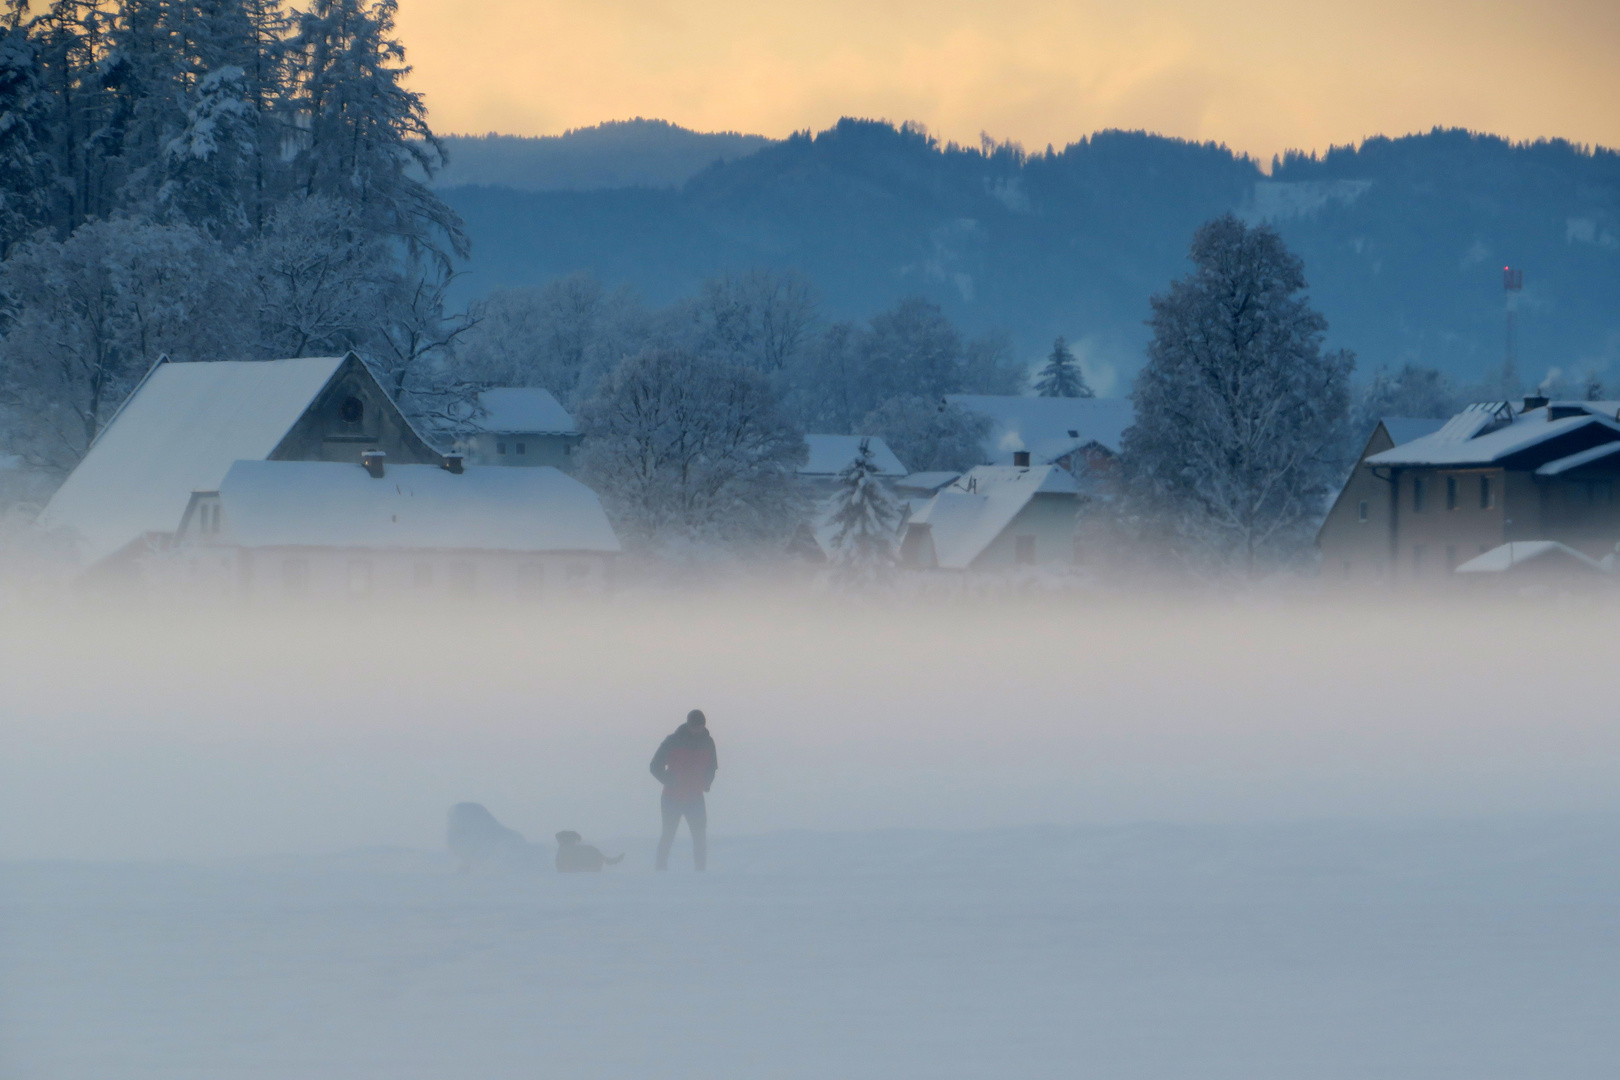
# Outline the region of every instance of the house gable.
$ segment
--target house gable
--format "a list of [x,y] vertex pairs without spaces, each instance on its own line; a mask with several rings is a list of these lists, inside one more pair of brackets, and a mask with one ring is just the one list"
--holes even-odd
[[389,461],[405,464],[440,464],[444,458],[417,433],[357,355],[349,352],[327,383],[266,459],[278,461],[318,461],[358,463],[364,451],[375,450],[386,453]]

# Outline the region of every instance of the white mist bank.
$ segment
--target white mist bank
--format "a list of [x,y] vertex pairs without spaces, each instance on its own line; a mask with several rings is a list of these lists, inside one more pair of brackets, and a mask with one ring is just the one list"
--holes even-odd
[[1620,725],[1614,718],[1616,623],[1611,610],[1519,602],[1450,608],[1334,606],[1318,600],[1166,602],[1045,597],[1023,602],[925,602],[889,610],[772,593],[538,608],[526,614],[240,616],[212,613],[0,616],[0,858],[188,859],[389,845],[438,848],[450,804],[476,800],[533,840],[570,827],[592,838],[647,835],[657,829],[657,788],[645,768],[660,739],[694,706],[706,710],[721,756],[709,810],[714,833],[1063,824],[1490,817],[1620,811]]

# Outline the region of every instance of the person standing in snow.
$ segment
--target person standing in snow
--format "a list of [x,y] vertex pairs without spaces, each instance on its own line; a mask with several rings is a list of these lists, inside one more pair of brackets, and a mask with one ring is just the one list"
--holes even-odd
[[669,855],[681,818],[685,817],[692,837],[695,868],[700,871],[706,869],[706,808],[704,795],[710,788],[718,766],[715,744],[707,729],[705,714],[695,709],[688,713],[687,720],[662,742],[650,765],[651,774],[663,785],[661,802],[663,829],[657,852],[656,870],[667,871]]

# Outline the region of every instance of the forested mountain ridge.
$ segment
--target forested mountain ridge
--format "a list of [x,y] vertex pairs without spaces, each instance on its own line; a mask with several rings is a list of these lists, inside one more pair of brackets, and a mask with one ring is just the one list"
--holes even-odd
[[1620,365],[1620,155],[1554,141],[1525,145],[1457,130],[1369,141],[1357,148],[1278,160],[1268,177],[1257,162],[1220,147],[1134,132],[1101,132],[1058,151],[1026,156],[1014,146],[943,146],[916,128],[847,119],[825,132],[796,136],[700,171],[678,189],[521,192],[487,184],[438,189],[466,221],[475,251],[462,287],[475,294],[587,269],[609,284],[628,283],[654,303],[685,295],[714,272],[756,267],[801,271],[818,287],[834,317],[858,317],[913,293],[930,297],[968,330],[1006,329],[1022,355],[1034,359],[1058,333],[1077,343],[1100,391],[1122,394],[1140,360],[1148,298],[1186,270],[1187,243],[1198,224],[1228,210],[1273,223],[1305,260],[1315,302],[1331,321],[1330,341],[1357,352],[1362,373],[1411,361],[1441,368],[1463,382],[1477,382],[1500,368],[1503,348],[1501,265],[1526,269],[1520,312],[1520,372],[1533,383],[1554,367],[1567,374]]
[[763,136],[734,133],[700,133],[660,120],[638,119],[608,122],[554,136],[527,137],[497,134],[440,136],[448,155],[445,165],[431,180],[437,188],[482,183],[529,191],[588,190],[630,187],[676,187],[716,161],[728,161],[755,152],[773,141]]

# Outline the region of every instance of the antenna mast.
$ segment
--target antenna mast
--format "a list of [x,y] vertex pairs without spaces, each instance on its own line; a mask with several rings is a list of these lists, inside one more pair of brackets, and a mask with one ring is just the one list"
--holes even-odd
[[1516,316],[1518,296],[1523,287],[1523,270],[1510,267],[1503,267],[1503,285],[1505,297],[1505,351],[1502,378],[1503,393],[1511,397],[1516,396],[1520,388],[1517,371],[1517,339]]

